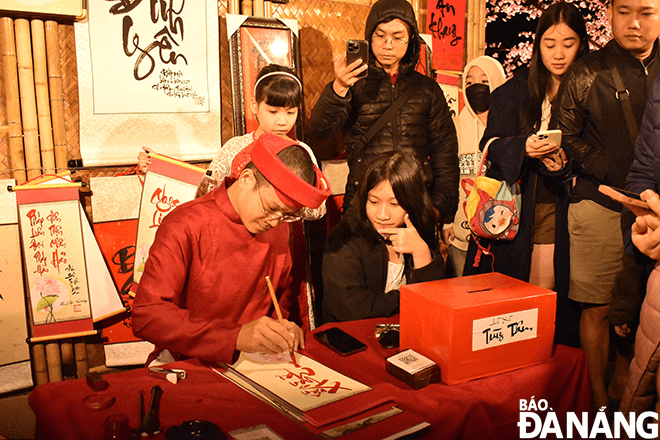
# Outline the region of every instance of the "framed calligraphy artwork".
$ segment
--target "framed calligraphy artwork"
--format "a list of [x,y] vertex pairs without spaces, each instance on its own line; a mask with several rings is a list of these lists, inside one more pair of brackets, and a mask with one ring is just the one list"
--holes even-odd
[[75,24],[80,103],[80,148],[85,165],[110,165],[136,163],[139,145],[152,146],[164,154],[183,160],[208,160],[214,158],[220,143],[220,95],[218,21],[217,2],[213,0],[160,2],[108,0],[103,2],[89,2],[88,21]]
[[79,184],[59,184],[57,185],[34,185],[14,187],[17,201],[25,270],[28,287],[29,307],[32,324],[32,341],[90,334],[94,334],[86,263],[85,256],[78,189]]
[[427,30],[432,36],[433,67],[435,70],[462,71],[463,67],[463,54],[465,42],[465,24],[466,4],[465,0],[428,0],[427,5]]
[[[258,73],[264,67],[270,64],[277,64],[289,67],[300,77],[301,73],[298,34],[298,25],[297,20],[268,18],[261,18],[227,14],[227,23],[229,40],[231,75],[233,95],[234,121],[234,135],[241,135],[252,132],[258,128],[258,123],[250,108],[250,104],[254,98],[254,87]],[[302,134],[302,120],[300,116],[290,136],[300,140]],[[302,109],[298,114],[303,114]]]
[[140,202],[137,236],[135,246],[133,281],[131,292],[135,293],[141,277],[157,230],[163,218],[176,207],[188,201],[193,200],[200,182],[205,173],[204,169],[160,155],[151,153],[151,161],[145,179]]
[[0,353],[0,394],[11,391],[27,388],[33,385],[30,361],[30,354],[29,347],[26,341],[28,334],[26,315],[18,219],[15,193],[7,191],[7,186],[15,184],[15,180],[0,180],[0,243],[0,302]]
[[7,11],[25,13],[70,16],[78,17],[83,15],[83,0],[42,0],[38,1],[32,0],[4,0],[0,5],[0,10]]

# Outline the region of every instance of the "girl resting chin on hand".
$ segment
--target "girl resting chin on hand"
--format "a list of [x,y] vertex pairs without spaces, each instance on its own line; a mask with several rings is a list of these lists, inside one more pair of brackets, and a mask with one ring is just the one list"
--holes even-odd
[[441,279],[445,272],[444,261],[438,250],[439,241],[436,236],[437,212],[433,207],[424,181],[422,168],[414,157],[394,152],[388,152],[380,155],[368,169],[362,179],[356,196],[352,201],[342,220],[330,233],[326,242],[323,259],[323,318],[325,322],[343,321],[390,316],[399,312],[399,290],[402,285]]

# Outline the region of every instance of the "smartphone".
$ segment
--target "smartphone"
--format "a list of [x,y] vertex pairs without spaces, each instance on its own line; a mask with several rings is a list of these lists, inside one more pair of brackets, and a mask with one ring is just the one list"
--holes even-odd
[[342,356],[347,356],[364,350],[368,347],[366,345],[337,327],[335,327],[314,334],[314,336],[317,340]]
[[[369,52],[369,45],[368,41],[364,40],[359,40],[349,39],[346,44],[346,65],[349,65],[358,59],[362,59],[362,63],[359,67],[365,64],[368,64]],[[367,76],[368,69],[358,75],[358,78],[363,78]]]
[[537,132],[537,136],[539,141],[543,141],[545,140],[554,143],[558,148],[561,147],[562,131],[558,129],[552,130],[545,130]]
[[598,190],[609,197],[625,206],[637,216],[647,215],[653,212],[645,201],[641,200],[638,194],[629,192],[621,189],[615,188],[605,185],[599,185]]

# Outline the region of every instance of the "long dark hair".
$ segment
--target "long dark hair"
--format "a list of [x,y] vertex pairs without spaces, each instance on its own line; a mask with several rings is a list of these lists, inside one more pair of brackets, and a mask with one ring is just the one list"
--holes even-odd
[[584,20],[580,12],[574,5],[564,2],[559,2],[548,7],[540,17],[536,29],[531,60],[529,66],[528,88],[532,103],[531,108],[525,109],[522,113],[522,124],[523,134],[530,134],[538,130],[542,114],[542,104],[546,94],[552,83],[551,74],[543,63],[541,55],[541,40],[546,31],[557,24],[564,23],[578,35],[580,45],[575,59],[578,59],[589,52],[588,37]]
[[363,229],[374,229],[366,214],[366,207],[369,191],[384,181],[388,181],[392,187],[395,196],[399,204],[406,212],[421,237],[428,244],[430,249],[437,249],[438,243],[435,234],[435,226],[437,222],[437,212],[433,206],[424,182],[422,167],[412,155],[404,154],[394,151],[381,153],[366,171],[357,192],[358,206],[358,220]]
[[288,67],[275,64],[270,64],[260,70],[256,79],[255,96],[255,100],[259,103],[264,102],[268,105],[276,107],[283,107],[288,108],[299,107],[302,95],[302,91],[299,82],[290,76],[285,74],[265,75],[277,72],[284,72],[298,78],[294,71]]

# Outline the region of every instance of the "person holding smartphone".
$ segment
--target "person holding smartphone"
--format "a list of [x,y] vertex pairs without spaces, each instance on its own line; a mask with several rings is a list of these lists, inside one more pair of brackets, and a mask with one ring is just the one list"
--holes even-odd
[[399,312],[399,290],[402,285],[435,280],[443,278],[445,273],[443,258],[438,249],[439,243],[435,233],[436,213],[429,196],[425,190],[422,169],[418,161],[411,156],[400,152],[387,152],[378,156],[364,176],[358,190],[342,220],[330,233],[326,242],[322,265],[323,283],[323,317],[325,322],[344,321],[390,316]]
[[540,139],[538,133],[548,129],[554,100],[562,78],[573,62],[588,52],[588,37],[582,16],[576,7],[568,3],[560,2],[547,8],[538,21],[530,64],[493,92],[487,124],[480,146],[482,150],[488,144],[487,158],[490,163],[487,176],[512,184],[520,182],[522,196],[521,221],[517,236],[512,240],[491,241],[483,239],[479,241],[484,248],[490,247],[490,253],[482,255],[480,263],[475,268],[475,258],[479,249],[473,239],[469,245],[464,275],[495,271],[559,292],[558,314],[557,337],[563,344],[577,345],[577,338],[573,336],[573,329],[577,330],[577,317],[565,320],[563,302],[568,303],[568,238],[565,215],[568,204],[568,189],[560,177],[564,177],[562,173],[570,171],[569,159],[557,144],[547,139]]
[[[635,157],[628,173],[626,190],[640,195],[641,199],[647,203],[649,210],[637,210],[635,220],[631,227],[623,231],[625,252],[650,274],[646,283],[645,296],[623,298],[628,305],[619,312],[629,317],[621,321],[616,329],[617,333],[630,331],[631,323],[638,321],[639,325],[634,342],[634,357],[630,365],[628,382],[622,397],[620,410],[624,415],[630,412],[658,411],[660,405],[653,406],[653,402],[660,393],[660,381],[657,377],[657,367],[660,356],[660,278],[660,222],[660,174],[657,168],[660,155],[660,75],[655,80],[645,110],[640,131],[635,148]],[[612,310],[618,305],[613,294]]]
[[621,204],[598,191],[600,184],[622,189],[633,160],[640,124],[653,82],[660,71],[660,54],[658,39],[660,35],[660,0],[613,0],[607,5],[613,39],[601,49],[577,61],[565,75],[556,100],[553,119],[563,134],[563,147],[572,156],[577,174],[572,190],[568,216],[568,225],[570,236],[570,298],[581,306],[580,341],[588,360],[594,408],[612,407],[610,402],[618,400],[616,389],[610,385],[618,383],[616,371],[608,389],[607,368],[610,350],[610,313],[613,295],[622,288],[634,295],[643,279],[640,268],[624,256],[622,226]]
[[[366,66],[360,58],[347,66],[345,51],[336,57],[334,64],[335,79],[326,86],[312,112],[313,135],[318,139],[325,139],[342,130],[349,171],[344,200],[344,210],[348,207],[357,190],[361,176],[380,153],[395,150],[414,156],[422,164],[426,186],[434,206],[439,211],[442,223],[451,223],[458,204],[458,152],[456,132],[443,92],[434,80],[414,71],[420,56],[421,41],[413,8],[406,0],[378,0],[371,8],[365,25],[365,38],[369,43],[369,60]],[[368,142],[364,142],[364,136],[369,130],[398,98],[407,96],[408,91],[412,93],[398,110]],[[360,78],[367,71],[367,77]]]

